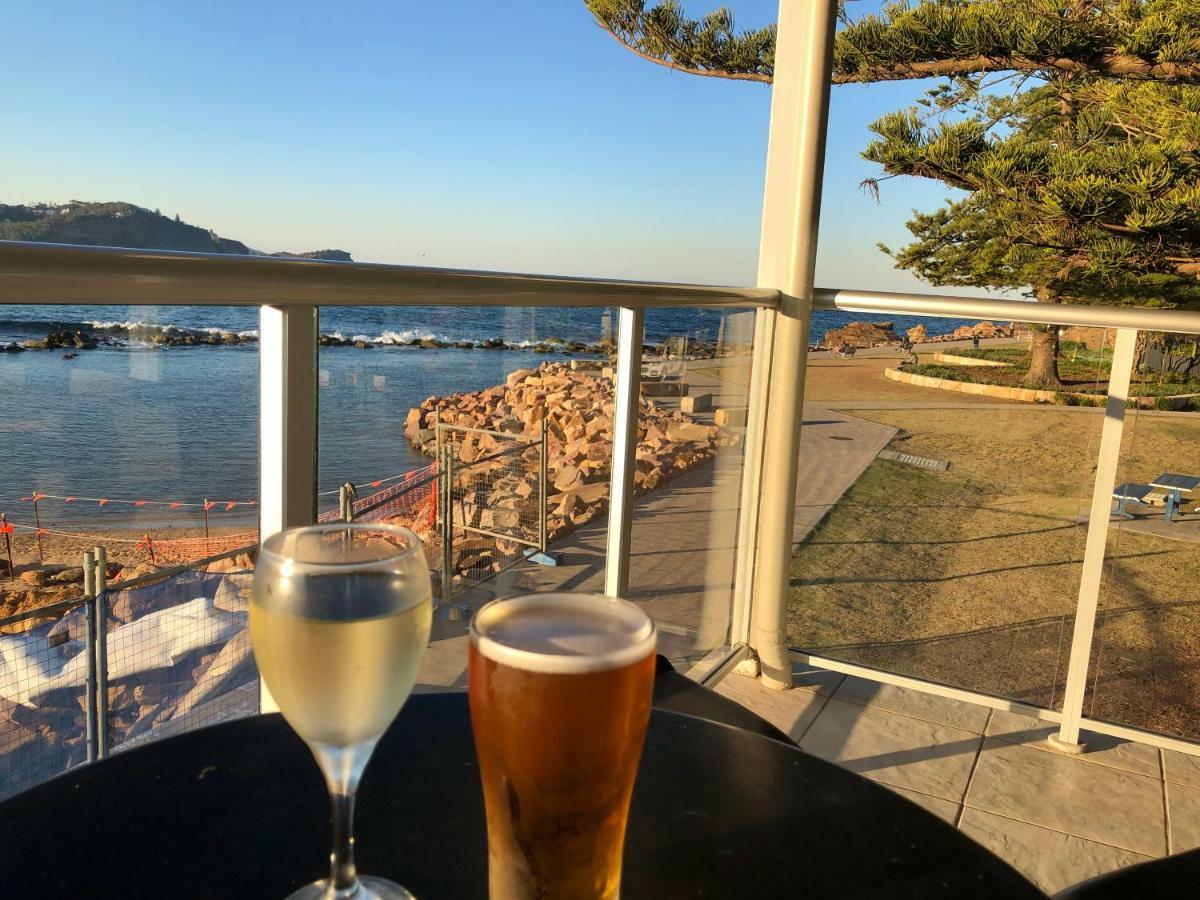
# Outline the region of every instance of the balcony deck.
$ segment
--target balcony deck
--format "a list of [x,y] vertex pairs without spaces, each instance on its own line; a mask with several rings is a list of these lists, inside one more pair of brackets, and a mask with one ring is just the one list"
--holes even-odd
[[1090,752],[1072,757],[1050,748],[1045,739],[1057,727],[1032,718],[796,664],[794,690],[777,693],[735,673],[724,680],[716,689],[774,723],[808,752],[883,784],[951,823],[1006,860],[1049,893],[1126,865],[1200,847],[1200,758],[1084,731]]

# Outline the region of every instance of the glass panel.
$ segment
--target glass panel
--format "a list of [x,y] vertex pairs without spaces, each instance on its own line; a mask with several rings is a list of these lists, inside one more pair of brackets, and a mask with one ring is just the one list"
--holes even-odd
[[1111,334],[1092,330],[1064,331],[1056,365],[1063,387],[1038,393],[1026,392],[1032,349],[1052,343],[1053,334],[1027,327],[937,319],[881,321],[878,317],[817,313],[812,336],[822,347],[808,357],[789,626],[792,643],[813,653],[1048,707],[1060,706],[1086,531],[1080,523],[1089,505],[1102,416],[1101,404],[1111,357]]
[[1200,487],[1189,490],[1200,478],[1200,360],[1195,337],[1154,335],[1140,335],[1132,392],[1147,398],[1127,411],[1114,497],[1127,497],[1123,505],[1116,499],[1110,525],[1084,715],[1200,741],[1200,509]]
[[755,312],[701,309],[646,312],[646,350],[642,362],[642,402],[635,482],[638,499],[634,507],[629,582],[629,597],[644,604],[660,628],[660,651],[681,671],[700,677],[729,645],[744,448]]
[[614,335],[615,313],[603,309],[329,307],[321,309],[319,483],[321,517],[341,517],[341,485],[353,485],[353,514],[357,520],[387,521],[413,528],[422,538],[439,607],[418,690],[465,688],[466,626],[470,613],[492,598],[529,590],[602,590],[612,426],[611,382],[601,376]]
[[[109,724],[112,747],[257,709],[257,679],[245,639],[241,582],[227,570],[250,564],[245,556],[213,563],[205,574],[186,573],[128,592],[120,586],[168,567],[255,544],[257,534],[258,410],[256,308],[16,306],[0,305],[0,383],[4,385],[4,409],[0,429],[0,511],[14,530],[0,546],[0,795],[26,787],[86,757],[85,705],[91,690],[86,661],[95,652],[82,606],[83,552],[97,545],[106,548],[111,586],[107,601],[108,691],[98,717]],[[53,614],[21,619],[20,613],[52,605]],[[8,577],[10,551],[17,578]],[[238,704],[225,696],[240,688]]]

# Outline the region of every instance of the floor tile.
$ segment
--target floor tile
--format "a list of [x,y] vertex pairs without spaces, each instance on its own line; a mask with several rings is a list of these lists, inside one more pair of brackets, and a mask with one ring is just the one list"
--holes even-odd
[[1146,855],[1161,856],[1166,852],[1162,781],[1112,767],[1085,762],[1078,758],[987,737],[970,785],[965,805]]
[[[1083,762],[1103,765],[1156,778],[1161,778],[1158,748],[1092,732],[1083,731],[1080,738],[1089,746],[1087,752],[1075,758]],[[1010,743],[1016,743],[1055,754],[1062,754],[1047,742],[1047,737],[1058,733],[1059,727],[1054,723],[1007,711],[996,710],[987,728],[987,734]]]
[[1171,843],[1170,847],[1171,853],[1179,853],[1200,847],[1200,789],[1168,782],[1165,787]]
[[955,802],[961,801],[974,764],[981,738],[971,732],[877,709],[870,709],[834,698],[829,701],[800,743],[805,750],[879,782],[916,791]]
[[796,689],[826,694],[834,692],[847,676],[837,672],[812,667],[806,664],[793,661],[793,688]]
[[936,797],[916,791],[891,785],[884,785],[890,790],[900,795],[951,824],[955,824],[961,807],[960,803]]
[[1163,763],[1166,781],[1195,787],[1200,787],[1200,757],[1169,750],[1162,750]]
[[980,734],[984,732],[991,710],[986,707],[907,688],[876,682],[848,675],[835,694],[836,699],[902,714],[927,721],[951,726]]
[[758,679],[731,673],[714,688],[720,694],[742,705],[773,724],[796,742],[802,737],[827,701],[825,693],[812,690],[774,690],[763,686]]
[[1091,877],[1152,858],[1147,856],[968,807],[963,812],[960,829],[971,838],[1003,859],[1045,891],[1053,893]]

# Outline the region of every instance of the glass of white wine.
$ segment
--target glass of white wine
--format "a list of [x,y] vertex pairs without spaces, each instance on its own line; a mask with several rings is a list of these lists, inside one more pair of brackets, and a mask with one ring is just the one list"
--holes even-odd
[[332,800],[333,840],[330,877],[302,888],[291,897],[328,900],[389,900],[412,897],[407,890],[385,879],[357,875],[353,855],[353,815],[356,787],[378,740],[396,716],[412,690],[430,633],[432,614],[431,580],[418,538],[408,529],[392,526],[342,523],[293,529],[270,536],[262,544],[255,569],[250,614],[250,632],[256,660],[267,687],[287,722],[309,746],[326,780]]

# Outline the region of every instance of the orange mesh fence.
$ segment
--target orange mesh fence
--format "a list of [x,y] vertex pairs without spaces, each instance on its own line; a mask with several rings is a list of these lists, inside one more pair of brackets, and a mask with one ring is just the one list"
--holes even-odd
[[[383,489],[352,502],[353,521],[368,522],[386,521],[407,527],[423,537],[436,527],[436,466],[432,465],[408,472],[403,479]],[[332,509],[321,514],[317,520],[322,523],[339,521],[340,515],[339,509]]]
[[138,548],[146,550],[154,563],[160,566],[185,563],[223,553],[258,542],[258,532],[257,530],[231,534],[206,537],[171,539],[155,539],[147,533],[137,544]]

